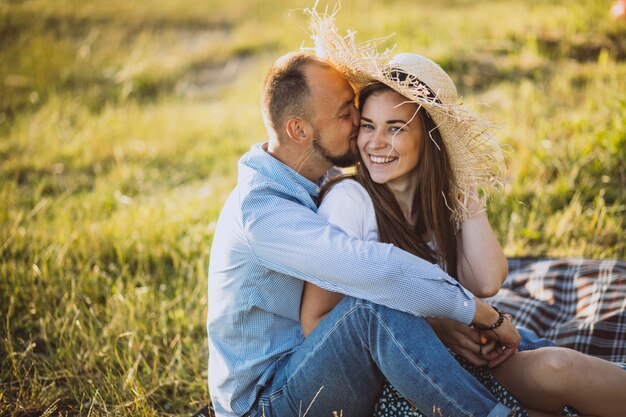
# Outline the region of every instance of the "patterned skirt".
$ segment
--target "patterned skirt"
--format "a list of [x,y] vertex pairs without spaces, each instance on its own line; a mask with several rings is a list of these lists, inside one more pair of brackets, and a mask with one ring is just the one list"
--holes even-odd
[[[418,410],[407,400],[388,382],[384,386],[383,391],[375,409],[374,417],[440,417],[440,414],[435,410]],[[516,399],[498,382],[489,368],[485,367],[478,367],[474,366],[464,359],[455,355],[456,360],[471,374],[490,391],[497,401],[510,408],[514,413],[510,415],[517,417],[528,417],[528,415]],[[575,416],[577,415],[572,409],[564,408],[562,415],[567,416]]]

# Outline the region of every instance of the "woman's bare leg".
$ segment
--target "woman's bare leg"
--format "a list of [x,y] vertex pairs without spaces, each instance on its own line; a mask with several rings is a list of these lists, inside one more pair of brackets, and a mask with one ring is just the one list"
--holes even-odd
[[515,354],[494,370],[495,376],[521,404],[530,409],[550,413],[557,413],[566,405],[570,405],[583,414],[604,417],[621,417],[626,409],[626,371],[609,362],[565,348],[541,348],[536,350],[520,352]]
[[[556,413],[547,413],[539,411],[534,410],[526,409],[526,411],[529,417],[561,417],[562,413],[561,412],[554,414]],[[594,417],[592,416],[586,416],[578,415],[578,417]]]
[[526,409],[526,411],[529,417],[558,417],[562,415],[561,413],[547,413],[539,411],[534,410]]

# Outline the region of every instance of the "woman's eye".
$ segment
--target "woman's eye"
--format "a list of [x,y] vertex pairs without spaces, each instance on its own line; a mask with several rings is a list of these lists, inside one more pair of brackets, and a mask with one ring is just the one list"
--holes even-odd
[[395,133],[399,132],[403,130],[401,127],[397,126],[391,126],[389,129],[390,132]]
[[369,130],[373,129],[373,125],[372,125],[368,123],[361,123],[360,127],[363,129],[365,129]]

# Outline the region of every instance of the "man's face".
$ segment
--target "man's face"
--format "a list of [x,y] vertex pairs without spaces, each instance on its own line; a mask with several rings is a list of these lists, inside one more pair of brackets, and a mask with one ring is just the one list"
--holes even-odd
[[315,137],[312,143],[313,151],[324,160],[333,165],[343,167],[353,165],[357,156],[356,140],[358,132],[359,115],[354,103],[354,91],[344,76],[335,69],[310,64],[304,71],[310,88],[313,119],[312,122],[315,129]]

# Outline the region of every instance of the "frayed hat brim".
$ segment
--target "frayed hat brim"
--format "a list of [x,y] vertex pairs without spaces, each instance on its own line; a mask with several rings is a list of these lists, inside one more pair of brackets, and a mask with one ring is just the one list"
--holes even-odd
[[[448,75],[434,62],[418,54],[399,54],[392,58],[395,48],[380,48],[393,36],[357,43],[355,39],[356,32],[350,31],[344,36],[340,35],[336,25],[336,17],[339,7],[335,7],[330,13],[327,8],[322,16],[315,8],[304,10],[310,17],[310,36],[315,43],[314,52],[319,57],[325,59],[346,76],[357,90],[375,81],[382,82],[427,111],[437,126],[449,154],[453,177],[451,201],[446,196],[446,200],[453,213],[453,219],[459,223],[473,213],[469,213],[470,199],[476,197],[476,191],[482,191],[480,199],[484,201],[492,190],[502,184],[500,179],[504,170],[504,155],[494,136],[495,128],[493,124],[481,118],[460,104],[454,84]],[[409,79],[403,80],[390,76],[390,71],[393,67],[409,73],[427,85],[428,89],[416,88],[416,83]]]

